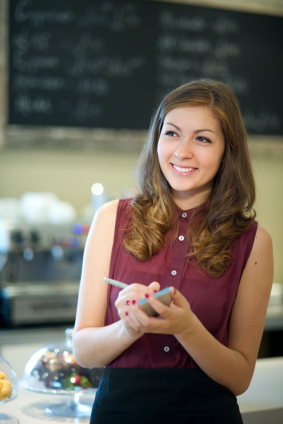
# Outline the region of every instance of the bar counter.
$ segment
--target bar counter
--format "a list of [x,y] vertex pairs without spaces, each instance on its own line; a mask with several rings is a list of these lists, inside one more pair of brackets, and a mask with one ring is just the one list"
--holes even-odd
[[[254,376],[251,384],[248,390],[242,395],[238,397],[238,401],[243,418],[244,424],[283,424],[283,357],[269,359],[261,359],[257,360]],[[19,386],[19,393],[17,398],[0,406],[0,424],[49,424],[72,423],[74,424],[89,423],[89,418],[80,418],[62,417],[54,415],[46,415],[45,408],[54,404],[61,404],[67,402],[67,396],[61,395],[50,395],[31,392],[23,389]],[[83,404],[90,405],[93,403],[94,396],[86,395],[82,395],[79,401]]]

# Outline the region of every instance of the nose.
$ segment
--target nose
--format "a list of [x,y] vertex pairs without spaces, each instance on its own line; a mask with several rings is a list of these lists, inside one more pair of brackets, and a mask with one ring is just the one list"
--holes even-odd
[[184,138],[186,139],[181,140],[175,152],[174,153],[175,157],[179,160],[190,159],[193,157],[193,153],[191,144],[189,139],[188,138]]

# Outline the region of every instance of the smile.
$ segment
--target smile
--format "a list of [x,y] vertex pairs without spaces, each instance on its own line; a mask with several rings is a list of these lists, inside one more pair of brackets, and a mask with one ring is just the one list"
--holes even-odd
[[181,172],[185,173],[190,172],[196,169],[197,168],[186,168],[180,167],[174,164],[172,164],[174,168],[175,169],[179,172]]

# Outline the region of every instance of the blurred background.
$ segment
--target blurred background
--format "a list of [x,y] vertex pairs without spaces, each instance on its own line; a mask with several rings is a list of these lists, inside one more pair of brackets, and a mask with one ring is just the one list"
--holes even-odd
[[[0,354],[8,357],[19,374],[24,363],[38,346],[62,337],[62,327],[73,326],[84,244],[94,212],[105,201],[132,195],[135,190],[134,172],[138,156],[146,139],[151,116],[162,96],[182,83],[199,78],[219,79],[231,85],[238,97],[249,135],[248,140],[257,185],[256,218],[269,232],[273,238],[275,267],[274,284],[259,358],[283,356],[283,195],[282,46],[283,1],[277,0],[191,0],[161,2],[157,1],[104,1],[90,2],[0,0],[0,297]],[[23,358],[20,365],[14,356],[20,344]]]

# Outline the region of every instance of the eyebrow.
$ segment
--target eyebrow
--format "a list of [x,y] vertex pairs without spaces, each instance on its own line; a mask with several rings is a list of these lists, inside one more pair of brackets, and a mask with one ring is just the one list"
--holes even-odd
[[[192,133],[196,133],[195,134],[200,132],[207,131],[214,133],[215,132],[210,129],[198,129],[200,130],[196,130]],[[170,125],[174,126],[177,130],[181,131],[181,128],[174,124],[169,122],[165,123],[165,125]]]

